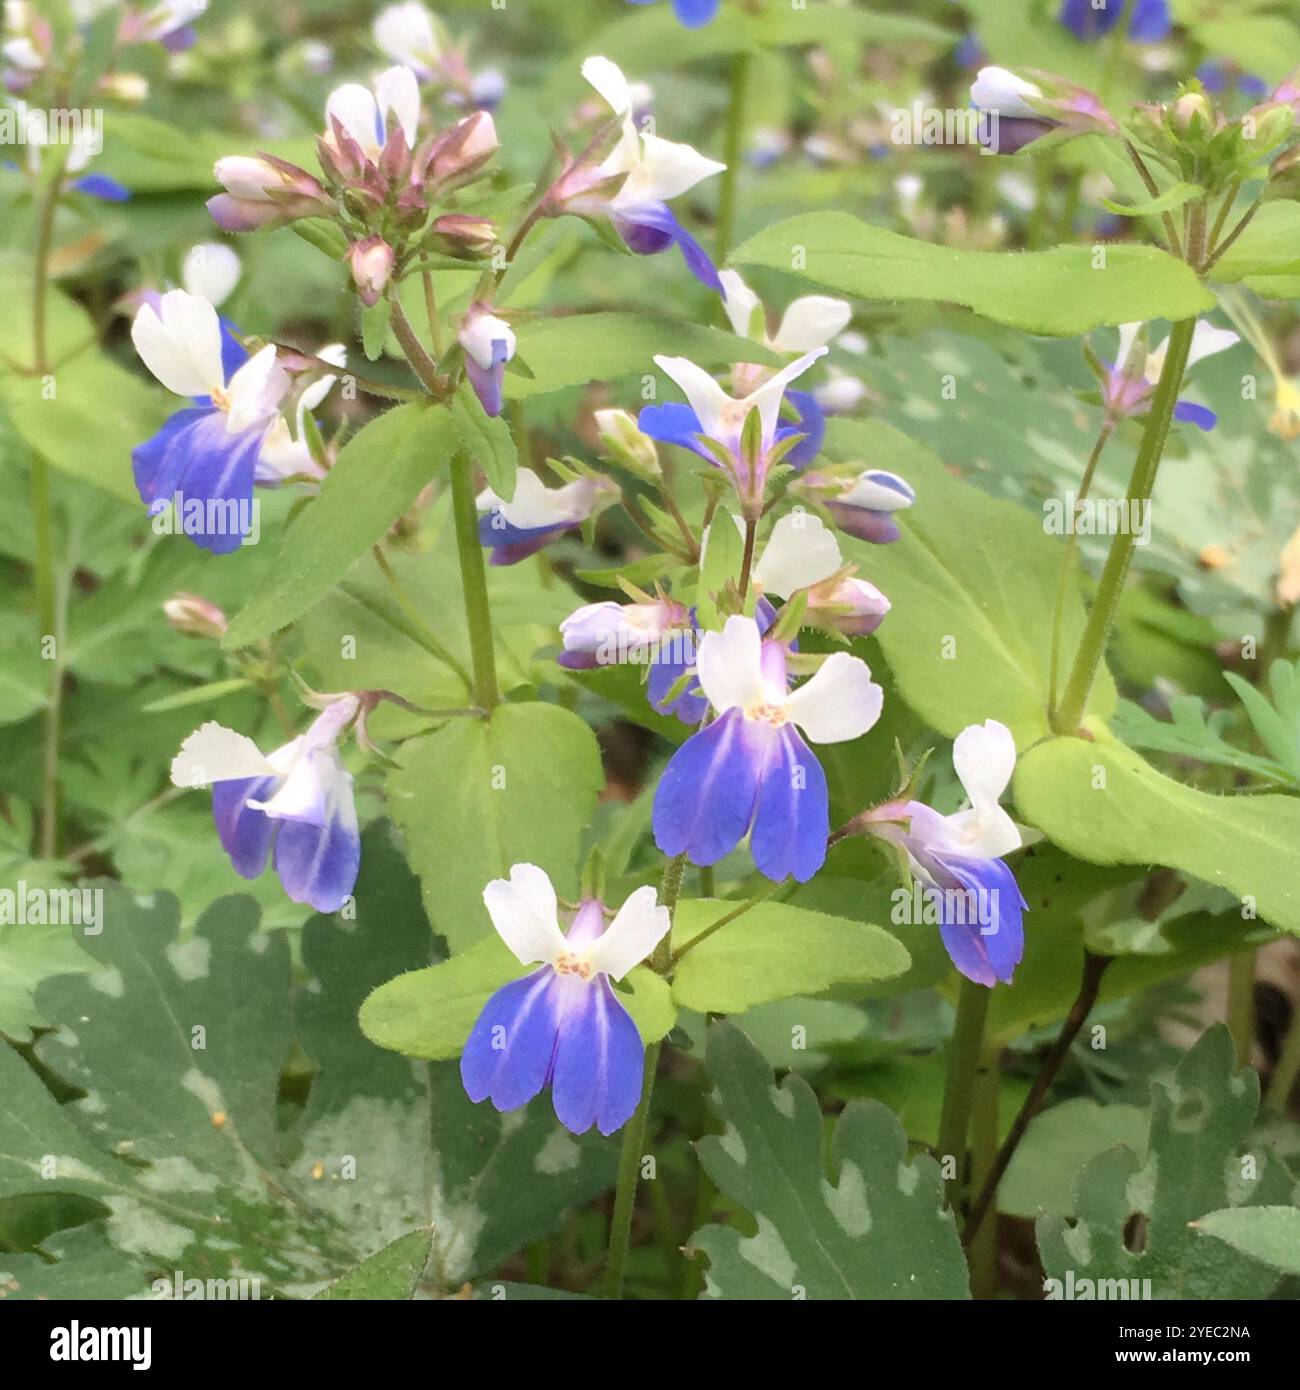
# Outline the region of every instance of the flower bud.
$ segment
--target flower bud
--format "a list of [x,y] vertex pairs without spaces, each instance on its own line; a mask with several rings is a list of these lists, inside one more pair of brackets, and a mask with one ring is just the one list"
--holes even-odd
[[228,620],[223,610],[209,600],[188,592],[179,592],[166,600],[162,606],[169,625],[178,632],[193,636],[220,639],[228,628]]
[[101,77],[98,84],[98,90],[106,97],[134,106],[141,104],[147,98],[149,91],[149,84],[146,78],[140,74],[132,72],[115,72]]
[[381,298],[392,272],[395,261],[394,249],[379,236],[371,236],[352,244],[347,254],[347,261],[360,298],[366,307],[372,307]]
[[437,138],[426,154],[423,167],[426,180],[442,185],[466,183],[488,161],[499,146],[493,118],[488,111],[477,111]]
[[1172,119],[1174,128],[1183,133],[1189,133],[1196,128],[1211,129],[1214,124],[1214,113],[1213,108],[1207,97],[1201,92],[1194,91],[1185,93],[1173,104]]
[[622,409],[601,409],[593,413],[602,444],[610,457],[638,477],[651,482],[661,476],[660,462],[654,441],[638,429],[634,416]]
[[881,591],[867,581],[851,577],[833,576],[809,589],[804,621],[808,624],[850,636],[867,636],[878,628],[891,607],[890,602]]
[[487,254],[498,242],[498,230],[493,220],[466,214],[449,214],[436,218],[422,244],[427,249],[458,257],[473,257]]

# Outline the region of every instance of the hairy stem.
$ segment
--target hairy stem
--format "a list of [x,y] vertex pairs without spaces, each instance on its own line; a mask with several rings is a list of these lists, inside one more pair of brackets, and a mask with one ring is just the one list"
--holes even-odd
[[719,263],[724,261],[731,248],[734,232],[738,180],[743,157],[744,116],[749,78],[750,60],[748,53],[738,52],[732,57],[723,156],[726,168],[723,174],[719,198],[715,239],[715,254]]
[[494,639],[483,552],[478,533],[478,515],[475,500],[472,463],[468,453],[457,448],[450,463],[453,514],[471,658],[475,703],[490,714],[500,701],[495,661]]
[[1253,949],[1235,954],[1229,958],[1227,1001],[1227,1023],[1233,1040],[1238,1066],[1244,1067],[1252,1064],[1255,1029],[1254,985],[1255,981],[1255,953]]
[[985,1024],[992,990],[963,977],[958,999],[956,1019],[950,1046],[936,1155],[945,1166],[951,1166],[953,1172],[944,1179],[949,1208],[956,1209],[962,1188],[967,1139],[976,1075],[982,1053]]
[[[1130,525],[1114,536],[1094,600],[1053,727],[1058,734],[1076,734],[1110,634],[1140,529]],[[1171,331],[1163,370],[1154,394],[1127,494],[1130,515],[1149,504],[1187,363],[1196,320],[1192,318],[1177,322]]]
[[[983,1186],[996,1160],[1000,1086],[999,1047],[987,1046],[978,1066],[973,1089],[970,1131],[971,1167],[970,1187],[973,1192]],[[968,1252],[972,1296],[977,1299],[993,1299],[996,1290],[997,1230],[996,1221],[988,1221],[982,1229],[972,1234]]]

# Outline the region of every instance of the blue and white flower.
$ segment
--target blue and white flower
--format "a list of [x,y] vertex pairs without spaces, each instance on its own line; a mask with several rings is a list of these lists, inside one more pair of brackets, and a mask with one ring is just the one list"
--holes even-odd
[[[672,0],[674,11],[679,22],[687,28],[697,28],[709,24],[718,12],[720,0]],[[655,3],[657,0],[630,0],[630,3],[641,5]]]
[[[1111,415],[1120,418],[1145,415],[1148,411],[1163,370],[1168,347],[1168,339],[1147,352],[1135,351],[1143,324],[1132,323],[1120,326],[1118,352],[1115,364],[1107,366],[1107,374],[1102,383],[1103,403]],[[1188,357],[1188,371],[1200,361],[1234,347],[1241,340],[1237,334],[1201,320],[1196,324]],[[1218,421],[1215,411],[1189,400],[1179,399],[1175,405],[1174,418],[1177,422],[1193,424],[1204,431],[1212,430]]]
[[705,285],[721,293],[722,286],[715,268],[703,249],[680,224],[667,204],[705,179],[723,171],[726,166],[700,154],[689,145],[669,141],[647,131],[639,131],[634,116],[634,91],[621,70],[609,59],[597,56],[586,59],[581,73],[621,120],[621,134],[612,152],[594,168],[585,158],[569,165],[545,198],[549,214],[572,213],[583,217],[608,219],[629,249],[638,254],[658,254],[676,243],[692,273]]
[[506,365],[514,357],[517,346],[516,336],[510,325],[481,305],[476,305],[469,313],[457,336],[465,355],[466,374],[486,414],[493,417],[500,415],[503,404],[503,385]]
[[618,488],[607,480],[596,477],[582,477],[555,489],[548,489],[537,474],[529,470],[520,470],[514,495],[507,503],[489,488],[480,493],[476,501],[480,513],[479,534],[480,543],[492,550],[491,563],[495,565],[513,564],[535,553],[564,533],[575,529],[612,500]]
[[227,378],[223,357],[223,332],[215,309],[207,300],[181,289],[163,294],[156,307],[146,301],[132,323],[132,340],[144,364],[169,391],[198,402],[172,415],[155,436],[132,452],[136,488],[153,516],[172,504],[185,513],[184,531],[200,547],[220,554],[238,549],[252,529],[252,497],[256,467],[263,443],[289,387],[289,377],[277,363],[275,346],[268,344]]
[[491,881],[482,895],[497,932],[521,964],[542,967],[493,993],[470,1033],[461,1057],[461,1077],[468,1096],[477,1103],[487,1099],[501,1112],[518,1110],[549,1084],[557,1117],[572,1133],[583,1134],[594,1125],[603,1135],[613,1134],[631,1118],[639,1102],[643,1085],[644,1046],[636,1026],[611,987],[650,954],[670,929],[670,915],[649,885],[633,892],[607,926],[602,903],[590,898],[580,905],[566,934],[561,928],[556,893],[546,873],[532,864],[515,864],[508,879]]
[[[325,470],[312,454],[305,431],[306,417],[324,402],[338,379],[335,374],[326,372],[319,376],[301,391],[296,404],[295,427],[292,432],[284,414],[276,414],[263,441],[255,472],[255,483],[274,488],[292,479],[318,481],[324,477]],[[322,346],[315,355],[318,359],[342,370],[347,366],[346,346],[337,343]]]
[[374,81],[373,90],[357,83],[347,83],[333,90],[327,99],[325,110],[326,124],[325,144],[335,155],[340,153],[339,129],[356,144],[367,159],[377,163],[389,140],[399,132],[408,150],[415,149],[420,112],[420,94],[414,73],[407,66],[397,65],[382,72]]
[[1128,0],[1062,0],[1059,16],[1060,22],[1079,38],[1086,41],[1098,39],[1114,30],[1126,17],[1126,10],[1132,8],[1131,19],[1127,19],[1126,35],[1132,40],[1143,43],[1158,42],[1168,37],[1173,24],[1168,0],[1132,0],[1131,6]]
[[813,475],[806,478],[810,492],[824,504],[841,530],[858,539],[877,544],[893,543],[901,534],[893,514],[914,504],[915,490],[898,475],[886,470],[869,469],[846,481]]
[[652,811],[657,847],[670,856],[683,853],[696,866],[715,865],[748,835],[756,868],[772,880],[812,878],[824,861],[830,822],[826,777],[804,738],[823,745],[853,740],[868,731],[880,717],[884,698],[866,663],[841,651],[828,656],[811,678],[791,691],[785,646],[763,638],[756,620],[736,614],[728,619],[722,632],[707,632],[699,643],[697,680],[717,718],[675,752],[657,788]]
[[1024,950],[1022,913],[1027,907],[1014,876],[1002,857],[1022,847],[1021,831],[999,803],[1015,769],[1016,749],[1010,730],[996,720],[966,727],[953,742],[953,766],[970,802],[966,808],[946,817],[916,800],[879,807],[864,818],[870,830],[905,849],[911,869],[937,910],[943,942],[957,970],[975,983],[991,987],[997,982],[1010,983]]
[[173,785],[186,788],[213,786],[213,815],[222,844],[236,872],[247,880],[260,876],[273,852],[274,867],[289,898],[324,912],[338,911],[352,893],[360,863],[360,840],[351,778],[336,748],[341,734],[358,719],[363,702],[356,694],[332,697],[306,732],[265,756],[250,738],[210,721],[186,738],[170,768]]
[[[761,503],[774,449],[795,435],[809,436],[816,427],[816,418],[796,425],[781,423],[780,414],[787,386],[827,353],[825,346],[806,353],[769,377],[766,381],[738,399],[731,397],[707,371],[683,357],[655,356],[654,361],[683,390],[689,405],[672,403],[645,407],[638,416],[638,429],[652,438],[693,451],[714,466],[721,466],[719,458],[700,441],[706,438],[721,446],[727,459],[726,467],[741,498],[750,503]],[[748,415],[757,409],[761,425],[757,456],[748,459],[741,443]]]

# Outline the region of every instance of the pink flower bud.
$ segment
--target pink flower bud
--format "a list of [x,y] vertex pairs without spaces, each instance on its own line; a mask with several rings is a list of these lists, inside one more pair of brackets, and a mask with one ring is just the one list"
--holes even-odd
[[449,214],[436,218],[423,244],[428,248],[454,256],[483,255],[498,243],[498,229],[490,219],[466,214]]
[[493,118],[488,111],[477,111],[440,136],[426,154],[424,165],[426,180],[442,185],[465,182],[487,162],[499,146]]
[[176,631],[197,637],[221,638],[227,629],[228,620],[223,610],[209,600],[188,592],[179,592],[164,602],[163,610],[169,624]]
[[361,300],[368,307],[372,307],[381,297],[393,270],[395,255],[393,248],[379,236],[370,236],[353,244],[347,254],[347,261]]

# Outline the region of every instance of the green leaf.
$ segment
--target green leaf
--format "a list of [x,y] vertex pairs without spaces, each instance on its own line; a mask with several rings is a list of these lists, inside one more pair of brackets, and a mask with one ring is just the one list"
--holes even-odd
[[722,1136],[702,1138],[696,1146],[704,1168],[726,1197],[750,1214],[756,1233],[747,1236],[733,1227],[709,1225],[696,1233],[691,1244],[709,1257],[705,1296],[726,1299],[965,1299],[968,1295],[966,1266],[951,1213],[944,1210],[940,1169],[928,1155],[908,1160],[905,1134],[892,1113],[880,1103],[855,1101],[846,1106],[831,1132],[829,1163],[824,1148],[822,1115],[815,1092],[794,1072],[776,1087],[768,1064],[740,1030],[723,1022],[709,1028],[707,1059],[716,1109],[726,1128]]
[[683,355],[706,367],[742,361],[773,364],[779,361],[768,349],[718,329],[649,315],[624,312],[597,312],[536,319],[521,324],[517,330],[518,354],[534,371],[531,379],[507,373],[504,392],[511,399],[527,398],[594,381],[612,381],[631,374],[653,373],[655,353]]
[[169,413],[167,396],[91,347],[57,366],[48,378],[0,374],[0,396],[15,428],[30,447],[59,469],[144,509],[133,481],[131,451],[156,433]]
[[1015,1152],[998,1189],[997,1206],[1002,1214],[1034,1219],[1044,1213],[1067,1217],[1073,1214],[1075,1181],[1082,1168],[1101,1152],[1122,1143],[1140,1157],[1144,1154],[1147,1125],[1147,1113],[1136,1105],[1118,1104],[1103,1105],[1087,1097],[1073,1097],[1034,1117]]
[[1205,191],[1200,185],[1180,181],[1156,196],[1130,205],[1103,197],[1099,199],[1102,205],[1112,212],[1125,217],[1143,217],[1156,215],[1179,208],[1188,202],[1203,196]]
[[1197,1231],[1222,1241],[1240,1253],[1287,1274],[1300,1275],[1300,1210],[1287,1206],[1231,1208],[1212,1212],[1196,1220],[1193,1225]]
[[512,863],[531,862],[547,870],[562,897],[576,894],[580,840],[604,782],[598,743],[590,727],[570,711],[544,703],[499,705],[489,719],[455,719],[426,737],[406,743],[401,750],[401,768],[388,776],[391,813],[405,837],[412,866],[421,878],[428,917],[455,953],[490,932],[491,927],[482,903],[482,891],[489,881],[507,874]]
[[1161,864],[1235,893],[1270,925],[1300,935],[1300,886],[1292,869],[1295,847],[1300,841],[1300,799],[1279,795],[1235,797],[1208,794],[1162,776],[1131,751],[1111,741],[1056,738],[1032,747],[1019,762],[1014,784],[1015,802],[1022,816],[1072,856],[1097,864]]
[[393,408],[370,422],[346,444],[323,483],[319,496],[302,512],[283,539],[276,564],[268,578],[230,624],[222,643],[229,648],[248,646],[289,624],[319,600],[359,557],[376,544],[427,483],[454,446],[448,413],[416,401]]
[[[878,547],[843,536],[841,549],[890,597],[892,612],[876,634],[906,703],[936,730],[953,737],[969,724],[994,718],[1008,725],[1021,748],[1048,732],[1048,667],[1054,600],[1061,564],[1061,542],[1045,534],[1041,520],[1011,503],[990,498],[971,485],[952,478],[932,451],[879,422],[836,420],[829,425],[827,450],[833,458],[890,468],[906,477],[918,493],[915,506],[899,514],[902,537],[893,544]],[[1083,630],[1084,612],[1077,591],[1069,594],[1064,612],[1062,651],[1072,653]],[[1116,693],[1104,670],[1093,687],[1090,709],[1103,717],[1113,709]]]
[[317,1300],[411,1300],[432,1252],[434,1230],[414,1230],[387,1245],[336,1281],[315,1295]]
[[1267,672],[1271,700],[1261,691],[1234,673],[1225,673],[1225,678],[1242,700],[1249,718],[1259,739],[1293,782],[1300,783],[1300,660],[1293,664],[1277,659]]
[[388,298],[380,298],[374,305],[361,307],[360,314],[363,348],[367,360],[377,361],[383,354],[390,323],[392,306]]
[[[760,903],[689,951],[677,966],[671,991],[678,1006],[703,1012],[740,1013],[752,1007],[798,995],[819,995],[837,987],[851,987],[904,974],[911,964],[909,953],[893,936],[876,926],[774,902]],[[717,899],[680,902],[674,915],[673,946],[677,951],[738,905]]]
[[1292,201],[1276,201],[1261,207],[1245,230],[1214,267],[1212,275],[1216,281],[1231,283],[1253,276],[1288,276],[1300,273],[1300,205]]
[[482,469],[493,492],[504,501],[510,501],[514,496],[518,466],[517,450],[509,426],[502,417],[488,417],[471,387],[467,383],[462,385],[450,405],[452,422],[461,446]]
[[1205,702],[1194,696],[1175,696],[1169,701],[1170,721],[1157,719],[1139,705],[1129,701],[1119,702],[1112,726],[1119,739],[1132,748],[1164,752],[1242,771],[1253,777],[1300,785],[1285,767],[1271,760],[1247,752],[1227,742],[1222,733],[1233,720],[1228,710],[1213,710],[1207,716]]
[[1300,62],[1300,31],[1292,21],[1279,15],[1247,14],[1235,13],[1229,18],[1201,18],[1202,13],[1210,17],[1216,13],[1213,7],[1205,7],[1189,15],[1191,36],[1210,53],[1234,63],[1245,72],[1258,75],[1271,82],[1279,82],[1290,74]]
[[[1209,1030],[1181,1062],[1171,1084],[1154,1084],[1145,1160],[1126,1147],[1112,1148],[1091,1161],[1076,1181],[1074,1225],[1057,1215],[1045,1215],[1036,1223],[1039,1248],[1045,1272],[1053,1280],[1130,1280],[1129,1295],[1169,1299],[1266,1299],[1278,1281],[1279,1274],[1200,1235],[1190,1224],[1212,1211],[1282,1202],[1291,1185],[1281,1162],[1254,1146],[1245,1160],[1239,1154],[1248,1141],[1258,1104],[1258,1077],[1250,1068],[1234,1069],[1232,1039],[1221,1024]],[[1125,1236],[1134,1215],[1147,1218],[1141,1250],[1132,1250]]]
[[1101,264],[1095,264],[1093,248],[1066,245],[1042,252],[995,252],[965,251],[929,244],[873,226],[843,212],[817,212],[797,216],[766,228],[733,252],[732,262],[786,271],[838,292],[869,301],[951,301],[997,322],[1033,333],[1073,337],[1098,326],[1155,318],[1184,319],[1214,307],[1214,300],[1187,265],[1155,247],[1106,246]]
[[[435,1060],[459,1058],[473,1025],[493,992],[527,972],[494,932],[442,964],[406,973],[379,986],[366,999],[359,1014],[362,1030],[373,1043],[411,1057]],[[618,990],[618,998],[635,1021],[644,1043],[654,1042],[668,1034],[677,1019],[667,984],[649,969],[638,967],[627,976],[631,991]]]
[[744,543],[728,512],[723,511],[708,531],[697,592],[697,618],[700,628],[707,630],[721,630],[723,623],[716,600],[729,583],[738,587],[743,557]]

